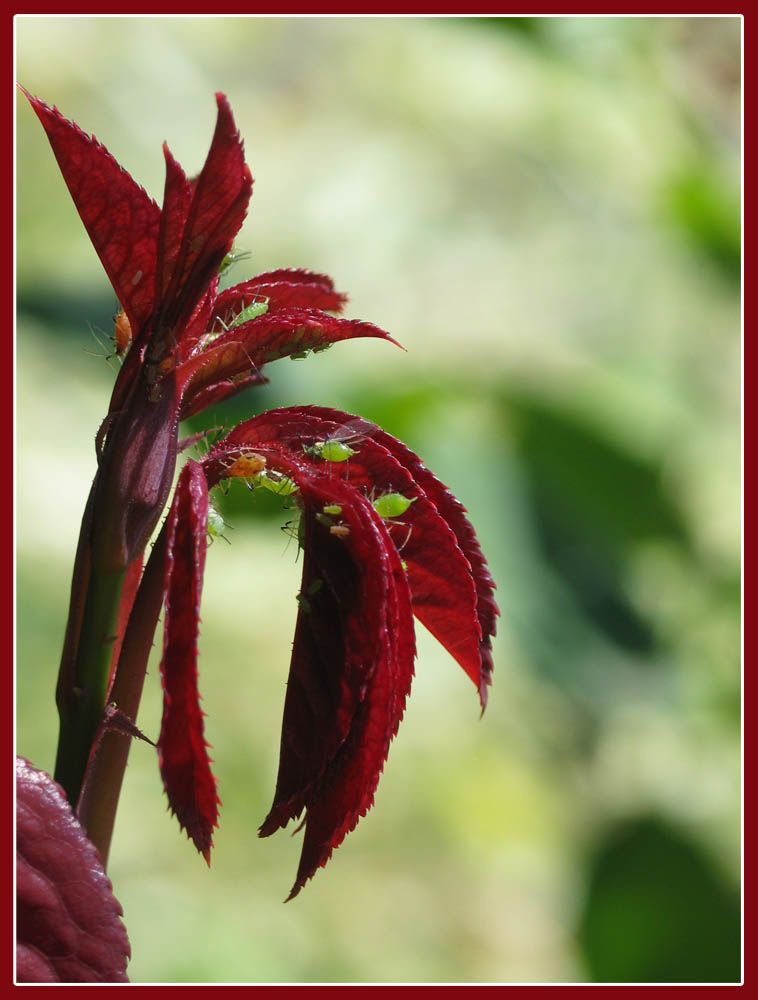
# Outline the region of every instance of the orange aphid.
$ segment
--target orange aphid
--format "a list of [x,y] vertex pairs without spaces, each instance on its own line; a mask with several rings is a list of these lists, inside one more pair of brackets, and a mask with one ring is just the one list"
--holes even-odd
[[251,478],[266,468],[266,459],[260,455],[254,453],[250,453],[237,458],[226,470],[225,477],[232,478]]
[[348,525],[341,523],[330,525],[330,533],[335,536],[343,538],[347,537],[350,533],[350,529]]
[[125,312],[121,309],[114,318],[114,331],[115,351],[118,356],[123,356],[129,347],[132,339],[132,332],[129,320]]

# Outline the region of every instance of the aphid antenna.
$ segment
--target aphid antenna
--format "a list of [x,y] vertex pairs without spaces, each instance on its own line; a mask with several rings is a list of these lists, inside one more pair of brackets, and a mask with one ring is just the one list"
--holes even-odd
[[[102,351],[94,352],[84,349],[83,353],[89,356],[101,358],[105,359],[114,374],[118,374],[118,368],[114,366],[111,362],[114,358],[118,358],[118,354],[114,352],[108,353],[107,336],[103,331],[95,332],[99,329],[94,327],[88,321],[87,326],[89,331]],[[105,341],[101,338],[100,334],[107,338]]]
[[239,261],[250,258],[252,255],[250,251],[241,250],[237,252],[233,247],[223,260],[219,269],[219,276],[225,275],[231,268],[235,264]]
[[[223,533],[218,536],[228,543],[227,544],[231,545],[231,541]],[[225,523],[225,527],[231,529],[229,530],[234,530],[233,526],[226,522]],[[211,545],[213,540],[211,539]]]
[[262,378],[263,378],[262,374],[259,369],[257,365],[253,362],[248,353],[246,349],[243,344],[243,349],[251,369],[251,374],[258,374]]
[[282,555],[286,554],[293,539],[297,544],[297,550],[295,560],[296,563],[299,558],[302,548],[300,540],[299,532],[300,518],[290,520],[279,527],[287,536],[287,540]]

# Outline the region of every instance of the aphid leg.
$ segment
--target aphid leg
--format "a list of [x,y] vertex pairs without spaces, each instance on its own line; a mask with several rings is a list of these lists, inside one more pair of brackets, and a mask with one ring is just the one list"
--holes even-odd
[[[403,542],[399,546],[395,543],[398,553],[402,552],[411,537],[412,531],[412,525],[398,520],[394,520],[390,522],[386,522],[391,538],[392,534],[391,528],[396,525],[405,527],[408,529]],[[394,544],[394,537],[393,542]]]
[[296,555],[296,563],[303,548],[304,537],[303,539],[304,525],[301,517],[297,517],[287,522],[280,529],[288,535],[288,540],[284,552],[288,550],[290,542],[293,538],[297,543],[298,548]]
[[107,342],[100,335],[106,336],[103,331],[99,330],[88,323],[87,325],[90,333],[101,350],[95,352],[84,350],[84,353],[93,357],[103,358],[114,373],[118,375],[118,368],[112,364],[113,358],[117,356],[114,352],[110,351]]
[[210,499],[208,506],[207,526],[208,546],[212,544],[216,537],[222,537],[229,544],[230,542],[223,533],[224,528],[228,526],[223,516]]

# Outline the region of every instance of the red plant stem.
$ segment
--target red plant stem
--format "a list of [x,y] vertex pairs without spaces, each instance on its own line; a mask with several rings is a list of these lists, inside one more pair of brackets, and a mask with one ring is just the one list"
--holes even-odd
[[[77,616],[83,603],[74,660],[62,661],[58,693],[60,728],[55,776],[72,804],[78,800],[89,756],[105,703],[121,592],[126,571],[104,572],[95,570],[89,560],[88,572],[83,582],[86,587],[86,599],[72,590],[72,614]],[[68,677],[63,678],[64,667],[69,669]]]
[[[130,615],[109,700],[132,722],[136,721],[149,656],[162,603],[166,537],[165,526],[157,540],[147,564]],[[132,737],[121,732],[106,730],[93,751],[87,770],[77,812],[79,820],[100,854],[103,865],[107,865],[115,818]]]
[[92,513],[97,482],[97,477],[91,488],[82,521],[75,559],[72,577],[70,605],[56,689],[56,702],[61,718],[65,715],[73,695],[78,645],[91,568],[91,533]]

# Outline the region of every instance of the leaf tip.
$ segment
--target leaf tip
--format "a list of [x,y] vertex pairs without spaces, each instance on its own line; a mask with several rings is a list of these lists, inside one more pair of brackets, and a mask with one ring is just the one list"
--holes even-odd
[[296,881],[287,897],[283,902],[286,904],[295,898],[300,892],[302,888],[304,883]]

